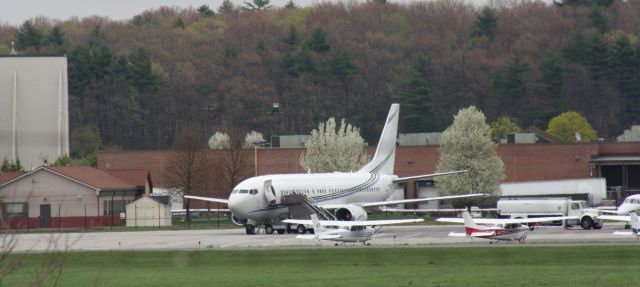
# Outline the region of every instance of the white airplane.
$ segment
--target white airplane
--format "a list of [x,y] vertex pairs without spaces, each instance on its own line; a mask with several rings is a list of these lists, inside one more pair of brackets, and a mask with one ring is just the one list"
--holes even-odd
[[623,215],[603,215],[598,217],[598,218],[606,220],[624,221],[630,223],[632,231],[617,231],[612,234],[619,235],[624,235],[628,236],[635,235],[640,239],[640,221],[637,216],[636,212],[632,211],[627,216]]
[[458,233],[452,232],[447,236],[458,237],[475,237],[499,241],[499,240],[524,242],[528,233],[532,228],[523,224],[528,223],[535,223],[574,219],[579,218],[575,216],[549,217],[531,218],[509,219],[473,219],[467,210],[462,213],[463,218],[440,218],[436,220],[440,222],[464,223],[465,229],[465,233]]
[[[284,195],[299,194],[305,195],[316,206],[332,212],[338,220],[367,220],[367,209],[377,208],[381,206],[390,205],[467,197],[482,196],[484,194],[474,194],[390,201],[386,201],[395,190],[396,184],[403,182],[453,174],[466,171],[458,171],[430,174],[401,178],[393,174],[394,168],[399,105],[394,103],[390,109],[378,146],[372,160],[356,172],[344,173],[340,172],[312,174],[308,173],[298,174],[280,174],[256,176],[240,182],[233,190],[228,199],[223,199],[193,196],[184,196],[188,198],[216,202],[227,203],[232,215],[234,223],[246,226],[246,234],[254,234],[256,225],[264,225],[266,231],[273,232],[274,226],[288,217],[288,206],[281,203]],[[277,233],[284,233],[284,229],[279,228]]]
[[[311,220],[305,220],[289,219],[282,221],[285,223],[309,225],[313,223],[314,234],[310,235],[299,235],[295,238],[304,239],[327,240],[339,242],[334,245],[337,246],[349,242],[361,242],[366,245],[368,245],[367,241],[371,240],[372,236],[379,230],[381,226],[386,225],[409,223],[422,222],[423,219],[382,220],[362,221],[324,221],[319,220],[316,214],[311,214]],[[334,227],[332,228],[324,228],[326,227]]]
[[626,215],[630,213],[631,212],[636,212],[640,211],[640,194],[636,194],[634,195],[628,196],[623,202],[617,209],[611,210],[602,207],[600,208],[599,208],[594,209],[603,213],[608,213],[622,215]]

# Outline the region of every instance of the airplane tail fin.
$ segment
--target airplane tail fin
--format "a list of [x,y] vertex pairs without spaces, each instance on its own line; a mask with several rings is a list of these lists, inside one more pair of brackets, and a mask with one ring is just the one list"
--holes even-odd
[[462,214],[464,220],[464,224],[465,228],[469,229],[470,228],[474,229],[478,229],[478,225],[476,224],[468,211],[464,211]]
[[388,115],[379,141],[374,155],[370,162],[361,168],[358,172],[367,172],[387,174],[393,174],[394,170],[395,155],[397,131],[398,129],[399,104],[392,104]]
[[310,215],[313,225],[314,233],[315,237],[313,238],[318,239],[319,239],[320,234],[325,231],[321,224],[318,218],[317,214],[312,214]]

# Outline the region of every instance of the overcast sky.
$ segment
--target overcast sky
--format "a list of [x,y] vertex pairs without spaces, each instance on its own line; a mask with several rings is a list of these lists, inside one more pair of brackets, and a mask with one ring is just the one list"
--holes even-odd
[[[208,5],[215,10],[219,7],[223,0],[218,0],[214,1],[208,0],[0,0],[0,23],[15,25],[20,25],[26,20],[39,16],[44,16],[55,19],[61,20],[65,20],[71,17],[76,16],[80,18],[95,15],[108,17],[115,20],[120,20],[129,19],[143,11],[164,6],[176,6],[184,8],[191,7],[198,7],[203,4]],[[325,2],[324,0],[293,0],[299,5],[306,6],[318,3]],[[271,0],[271,4],[275,6],[283,6],[289,0]],[[465,2],[481,4],[485,3],[489,0],[460,0]],[[242,5],[243,0],[231,0],[235,5]],[[388,0],[391,2],[412,2],[412,0]],[[355,0],[364,2],[365,0]]]

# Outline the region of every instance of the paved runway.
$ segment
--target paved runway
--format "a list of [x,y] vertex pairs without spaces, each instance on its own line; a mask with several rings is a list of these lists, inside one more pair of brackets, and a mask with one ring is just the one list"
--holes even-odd
[[[244,229],[210,229],[208,230],[136,231],[128,232],[53,233],[36,233],[16,235],[14,251],[77,250],[172,250],[195,249],[256,249],[314,247],[318,244],[315,240],[295,239],[296,234],[274,235],[260,234],[248,236],[244,234]],[[449,226],[392,226],[381,229],[370,242],[372,246],[489,246],[490,240],[447,237],[449,231],[463,232],[462,224]],[[564,230],[560,227],[543,227],[528,233],[527,245],[602,244],[640,244],[640,240],[633,236],[612,235],[612,231],[624,229],[620,223],[607,224],[600,230],[583,230],[578,228]],[[521,246],[514,242],[501,242],[497,245]],[[321,246],[333,246],[333,242],[323,241]],[[348,243],[345,245],[361,246],[362,244]]]

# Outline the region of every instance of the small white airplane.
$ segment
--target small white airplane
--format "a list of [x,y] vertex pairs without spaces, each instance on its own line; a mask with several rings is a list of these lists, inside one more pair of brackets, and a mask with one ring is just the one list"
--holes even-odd
[[311,214],[311,220],[305,220],[289,219],[282,221],[286,223],[308,225],[313,223],[314,234],[306,235],[299,235],[295,238],[304,239],[310,239],[336,241],[335,246],[343,244],[347,242],[361,242],[365,245],[370,245],[367,243],[372,237],[382,226],[387,225],[409,223],[422,222],[424,219],[411,219],[389,220],[354,221],[324,221],[319,220],[316,214]]
[[620,206],[616,209],[611,210],[603,207],[599,208],[595,208],[595,210],[605,213],[624,215],[630,214],[630,212],[640,212],[640,194],[636,194],[627,197]]
[[640,221],[636,212],[632,211],[627,216],[623,215],[603,215],[598,217],[598,218],[606,220],[623,221],[629,223],[631,227],[632,231],[617,231],[612,234],[619,235],[624,235],[629,236],[636,235],[640,240]]
[[[394,166],[399,108],[399,104],[392,104],[375,153],[371,161],[357,171],[346,173],[340,172],[311,174],[307,173],[297,174],[285,174],[265,175],[253,177],[240,182],[233,190],[228,199],[223,199],[195,196],[184,196],[187,198],[215,202],[226,203],[231,211],[233,222],[239,225],[244,225],[247,234],[254,234],[256,225],[264,225],[265,231],[273,232],[274,227],[281,224],[280,219],[288,218],[288,206],[282,204],[283,196],[294,194],[301,194],[306,196],[314,205],[330,212],[339,220],[367,220],[367,211],[389,205],[468,197],[483,196],[485,194],[473,194],[389,201],[385,201],[395,190],[396,185],[403,182],[449,175],[467,171],[456,171],[421,175],[401,178],[393,174]],[[279,226],[278,233],[284,233],[284,229]]]
[[463,218],[440,218],[436,220],[439,222],[464,223],[465,233],[458,233],[452,232],[447,236],[456,237],[463,237],[480,238],[499,241],[499,240],[524,242],[528,233],[532,228],[523,224],[528,223],[535,223],[574,219],[579,218],[576,216],[549,217],[509,219],[473,219],[467,210],[462,213]]

